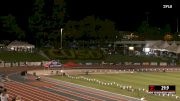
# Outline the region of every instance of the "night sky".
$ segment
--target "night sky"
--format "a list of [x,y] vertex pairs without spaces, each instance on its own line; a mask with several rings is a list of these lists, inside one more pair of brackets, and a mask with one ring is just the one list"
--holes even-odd
[[[87,16],[92,15],[99,17],[103,19],[109,19],[113,21],[116,25],[117,30],[123,30],[121,31],[128,30],[132,31],[134,30],[140,25],[143,20],[146,20],[146,16],[145,12],[150,12],[149,17],[149,24],[153,26],[162,27],[166,24],[170,24],[172,28],[173,31],[176,31],[176,24],[177,20],[176,19],[180,14],[180,9],[178,12],[178,10],[180,3],[174,0],[65,0],[67,5],[67,11],[68,15],[67,20],[78,20],[82,19]],[[1,0],[0,3],[0,7],[1,15],[8,15],[6,14],[11,13],[16,16],[17,16],[20,26],[23,26],[25,22],[26,23],[28,15],[32,14],[31,13],[32,5],[32,1],[30,0]],[[164,4],[168,5],[172,5],[172,9],[163,8]]]
[[[134,30],[140,25],[143,20],[146,20],[147,16],[146,16],[145,12],[150,12],[149,15],[149,24],[153,26],[162,27],[166,24],[170,24],[171,25],[173,30],[176,30],[176,18],[180,15],[180,11],[177,11],[179,7],[177,1],[169,0],[122,0],[75,0],[69,0],[69,6],[73,7],[73,9],[67,9],[71,12],[70,14],[71,18],[73,18],[75,14],[77,16],[74,18],[81,18],[84,16],[90,15],[94,14],[94,15],[102,18],[106,18],[110,19],[115,22],[116,25],[119,30]],[[165,4],[172,5],[172,9],[165,9],[163,8],[163,4]]]

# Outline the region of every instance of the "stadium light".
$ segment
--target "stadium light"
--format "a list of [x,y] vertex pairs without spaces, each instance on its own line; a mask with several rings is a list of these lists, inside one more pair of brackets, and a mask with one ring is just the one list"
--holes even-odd
[[133,48],[135,47],[131,46],[130,45],[129,50],[133,51],[135,49]]
[[61,36],[61,45],[60,49],[62,49],[62,36],[63,28],[61,28],[61,34],[60,32]]

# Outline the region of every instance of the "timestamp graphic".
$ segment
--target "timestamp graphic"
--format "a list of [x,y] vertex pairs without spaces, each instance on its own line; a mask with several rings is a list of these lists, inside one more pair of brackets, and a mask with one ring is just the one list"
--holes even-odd
[[176,89],[175,85],[149,85],[149,93],[154,94],[176,94]]

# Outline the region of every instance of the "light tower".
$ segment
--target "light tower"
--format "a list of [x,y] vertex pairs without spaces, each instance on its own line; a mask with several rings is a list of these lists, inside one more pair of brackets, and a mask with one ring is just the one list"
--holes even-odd
[[145,12],[147,19],[146,17],[147,23],[148,25],[149,23],[149,17],[148,17],[150,13],[151,12]]

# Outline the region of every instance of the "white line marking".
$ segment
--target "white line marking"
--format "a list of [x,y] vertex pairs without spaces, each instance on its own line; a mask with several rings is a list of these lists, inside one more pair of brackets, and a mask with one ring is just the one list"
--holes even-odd
[[[141,101],[141,99],[133,97],[120,94],[114,93],[107,91],[94,88],[81,85],[69,82],[64,81],[57,79],[59,80],[55,79],[51,79],[53,78],[44,77],[46,78],[54,80],[59,81],[66,83],[67,83],[80,86],[80,87],[84,87],[96,90],[99,91],[97,90],[104,92],[112,94],[121,96],[133,99],[140,101]],[[128,99],[127,98],[127,100],[128,100]]]

